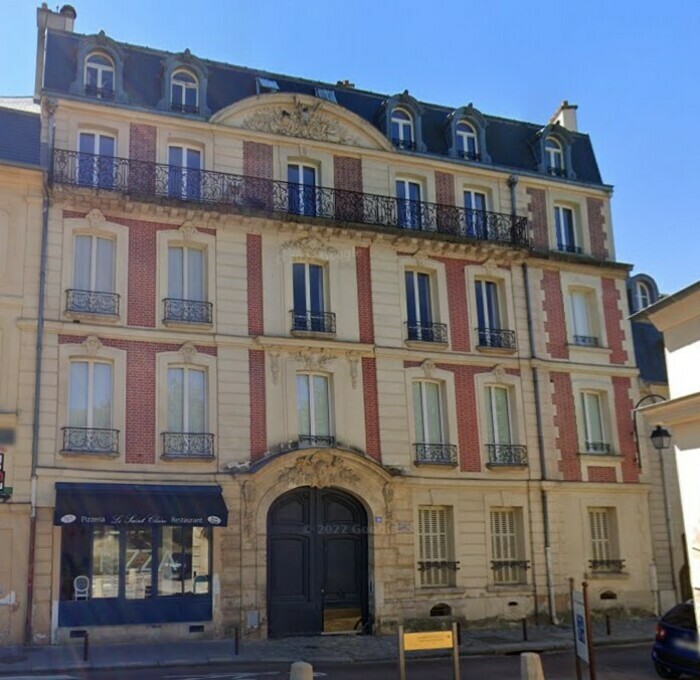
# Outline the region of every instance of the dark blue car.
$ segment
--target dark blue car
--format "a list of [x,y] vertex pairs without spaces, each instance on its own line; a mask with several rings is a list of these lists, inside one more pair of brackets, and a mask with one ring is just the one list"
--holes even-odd
[[685,675],[694,678],[700,678],[700,655],[698,651],[698,635],[693,603],[689,602],[677,605],[667,612],[659,621],[656,628],[656,639],[652,652],[652,658],[657,674],[663,678],[680,678]]

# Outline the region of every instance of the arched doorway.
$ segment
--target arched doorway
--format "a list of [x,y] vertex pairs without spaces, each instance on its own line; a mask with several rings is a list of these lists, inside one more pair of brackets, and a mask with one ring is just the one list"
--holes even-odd
[[361,503],[351,495],[336,489],[300,487],[281,496],[273,503],[268,514],[268,567],[267,571],[268,631],[270,637],[357,630],[368,620],[368,587],[367,514]]

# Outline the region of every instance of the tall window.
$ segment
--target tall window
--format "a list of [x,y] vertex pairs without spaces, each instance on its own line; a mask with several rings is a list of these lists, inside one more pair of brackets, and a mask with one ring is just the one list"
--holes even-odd
[[436,587],[453,585],[456,564],[452,560],[452,543],[450,535],[451,528],[448,508],[439,506],[421,506],[418,511],[418,530],[420,562],[419,566],[421,586],[432,586]]
[[415,443],[438,444],[445,444],[445,424],[442,391],[442,386],[436,382],[419,380],[413,382],[413,401],[415,432]]
[[198,81],[192,74],[187,71],[181,70],[175,72],[172,77],[171,86],[171,109],[178,112],[195,114],[199,112],[198,102]]
[[603,416],[601,395],[597,392],[589,391],[583,391],[581,394],[581,400],[584,430],[584,443],[585,451],[589,453],[600,453],[604,454],[610,452],[610,445],[606,442],[605,425]]
[[547,171],[553,175],[563,176],[565,173],[563,151],[561,145],[556,139],[550,137],[545,140],[545,150],[547,166]]
[[519,512],[516,508],[500,508],[490,510],[492,551],[494,578],[496,584],[517,584],[525,581],[525,564],[522,558],[521,550],[522,538],[520,534],[522,530]]
[[555,219],[557,244],[557,249],[564,252],[581,253],[581,248],[578,244],[574,214],[572,209],[562,206],[554,206]]
[[192,147],[174,145],[169,147],[168,154],[169,175],[168,180],[168,196],[194,200],[199,200],[201,193],[201,181],[202,155],[200,150]]
[[168,297],[177,300],[206,301],[205,264],[205,251],[201,249],[185,247],[169,246],[168,251]]
[[481,192],[470,190],[464,190],[464,202],[466,226],[467,236],[484,239],[488,237],[487,220],[487,202],[486,195]]
[[175,433],[207,433],[207,387],[206,370],[192,367],[170,367],[167,372],[168,426],[168,432]]
[[511,417],[510,397],[509,388],[501,386],[487,386],[485,389],[485,397],[487,416],[487,431],[488,443],[498,445],[508,445],[512,443]]
[[571,314],[573,325],[573,342],[578,345],[598,347],[600,343],[596,333],[592,315],[593,301],[591,292],[582,290],[575,290],[570,293]]
[[108,429],[112,427],[112,400],[113,384],[112,365],[106,362],[86,361],[73,361],[70,365],[68,424],[70,428],[89,428]]
[[396,193],[398,212],[398,223],[399,227],[420,229],[422,224],[421,185],[417,182],[405,179],[396,179]]
[[480,160],[480,156],[478,148],[477,137],[474,127],[469,123],[465,121],[460,121],[456,127],[456,145],[458,155],[470,160]]
[[81,132],[79,136],[78,180],[79,184],[93,186],[101,188],[110,189],[114,187],[116,166],[115,157],[116,142],[114,136],[93,132]]
[[643,309],[650,305],[652,300],[652,294],[648,284],[642,281],[637,281],[635,284],[635,294],[636,310],[638,311]]
[[293,263],[293,296],[294,300],[293,319],[293,330],[299,330],[325,332],[329,331],[325,322],[325,306],[324,267],[316,264],[302,263]]
[[288,197],[289,205],[289,212],[297,214],[313,216],[317,214],[316,195],[316,169],[312,166],[294,163],[295,164],[288,164],[287,172],[289,187],[289,193]]
[[85,95],[94,96],[101,98],[110,99],[114,98],[114,65],[112,59],[101,53],[92,53],[86,58],[84,79],[85,85]]
[[[611,508],[592,507],[588,509],[591,545],[591,552],[593,559],[593,570],[611,571],[620,570],[622,565],[617,559],[618,549],[616,538],[616,523],[615,510]],[[611,560],[619,563],[611,565]]]
[[74,290],[108,293],[113,293],[115,285],[115,243],[112,239],[88,235],[77,235],[75,238],[73,276],[73,286]]
[[412,271],[405,271],[405,283],[407,310],[408,339],[411,340],[432,342],[436,340],[433,322],[433,308],[431,286],[431,278],[428,273]]
[[394,144],[400,148],[407,149],[413,149],[415,146],[414,142],[412,117],[408,113],[402,109],[397,108],[392,111],[391,120],[391,137]]
[[499,286],[495,281],[476,280],[475,285],[477,311],[478,335],[479,345],[483,347],[503,347],[503,337],[498,331],[502,328]]
[[313,373],[298,373],[297,378],[297,407],[299,440],[301,444],[312,445],[332,446],[334,442],[332,431],[329,381],[327,376]]

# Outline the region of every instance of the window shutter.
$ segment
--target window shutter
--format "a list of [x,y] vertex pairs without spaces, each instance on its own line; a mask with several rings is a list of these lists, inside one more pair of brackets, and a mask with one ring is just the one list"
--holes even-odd
[[607,560],[611,559],[610,531],[609,509],[589,509],[589,518],[591,534],[592,552],[594,560]]
[[[449,555],[447,509],[443,507],[424,507],[419,509],[419,553],[421,562],[437,562],[450,560]],[[421,585],[428,586],[438,586],[449,585],[450,579],[450,573],[448,569],[442,568],[428,568],[421,571]]]
[[[516,509],[496,509],[491,511],[492,557],[495,562],[513,562],[519,560]],[[517,565],[499,567],[494,571],[496,583],[517,583],[521,581],[521,570]]]

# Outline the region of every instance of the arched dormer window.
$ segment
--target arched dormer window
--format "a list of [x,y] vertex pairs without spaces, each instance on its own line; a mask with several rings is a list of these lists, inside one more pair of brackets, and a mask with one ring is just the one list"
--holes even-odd
[[481,159],[476,131],[472,125],[466,121],[460,121],[456,127],[456,144],[457,154],[465,159],[477,161]]
[[199,112],[199,102],[198,81],[196,77],[187,70],[182,69],[174,72],[171,81],[171,110],[183,113],[196,114]]
[[564,155],[561,144],[555,137],[551,136],[545,140],[546,167],[548,174],[565,177],[566,175],[566,171],[564,159]]
[[627,284],[629,305],[632,313],[638,312],[655,303],[659,298],[659,294],[657,286],[654,280],[646,274],[638,274],[628,280]]
[[488,123],[481,113],[471,104],[467,106],[458,108],[447,117],[445,131],[448,154],[453,157],[478,162],[491,162],[486,143],[486,130]]
[[532,148],[536,158],[538,171],[549,176],[570,179],[575,179],[576,175],[573,169],[572,156],[572,147],[575,140],[573,134],[558,123],[547,125],[538,131],[531,140]]
[[391,118],[391,138],[392,142],[397,148],[411,150],[415,150],[415,145],[413,121],[411,115],[402,108],[396,108],[392,111]]
[[84,78],[86,95],[106,99],[114,99],[114,63],[112,59],[104,53],[100,52],[93,52],[85,59],[85,69]]
[[423,108],[416,99],[409,95],[407,90],[401,94],[392,96],[383,103],[380,112],[379,125],[383,132],[392,142],[396,148],[421,152],[425,152],[426,148],[422,136],[422,122]]
[[637,281],[635,285],[635,300],[637,309],[640,310],[645,308],[651,304],[652,296],[649,286],[643,281]]

